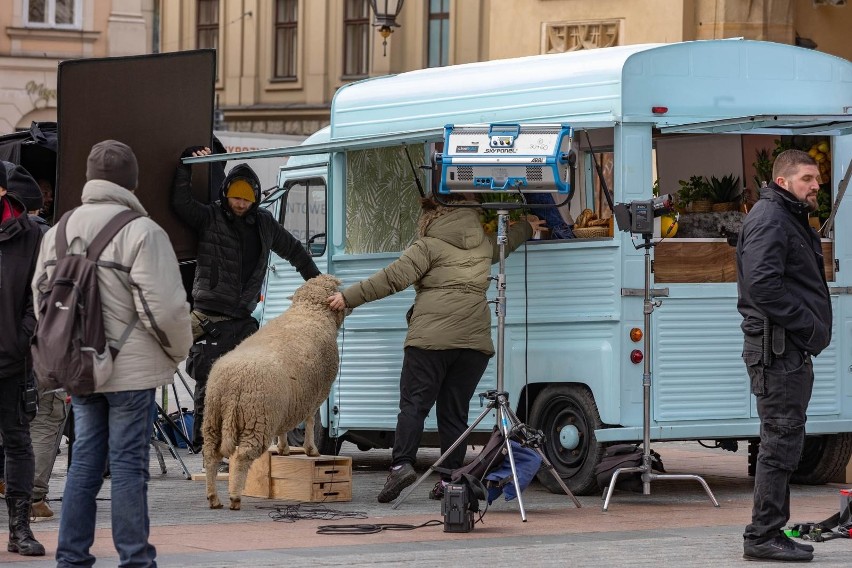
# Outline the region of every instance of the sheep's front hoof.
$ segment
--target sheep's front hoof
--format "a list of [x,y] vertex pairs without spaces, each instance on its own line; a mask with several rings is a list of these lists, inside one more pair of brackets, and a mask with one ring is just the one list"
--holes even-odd
[[240,510],[241,508],[241,499],[239,498],[231,498],[230,501],[230,510]]
[[209,505],[210,509],[221,509],[223,506],[218,497],[214,496],[210,497],[208,497]]
[[277,446],[278,450],[278,454],[281,456],[286,456],[290,453],[288,444],[283,444],[285,445],[279,445]]
[[309,446],[311,447],[306,447],[304,448],[306,455],[312,457],[316,457],[321,455],[317,448],[314,446]]

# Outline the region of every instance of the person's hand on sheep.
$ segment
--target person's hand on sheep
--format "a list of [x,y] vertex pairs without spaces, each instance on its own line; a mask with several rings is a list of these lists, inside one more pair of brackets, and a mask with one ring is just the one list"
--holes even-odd
[[534,234],[539,231],[547,229],[546,221],[532,214],[525,215],[525,219],[531,226]]
[[346,303],[342,293],[337,292],[327,298],[328,303],[330,308],[336,311],[342,311],[346,309]]

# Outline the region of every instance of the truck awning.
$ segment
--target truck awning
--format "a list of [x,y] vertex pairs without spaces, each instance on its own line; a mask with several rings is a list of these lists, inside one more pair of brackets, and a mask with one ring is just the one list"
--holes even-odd
[[215,154],[202,157],[190,157],[182,159],[183,163],[189,164],[222,161],[235,159],[240,160],[247,159],[326,154],[332,151],[351,151],[396,144],[409,144],[435,142],[442,141],[444,136],[444,128],[427,129],[381,135],[375,135],[334,140],[322,143],[298,145],[250,151]]
[[752,134],[843,135],[852,133],[852,115],[758,115],[729,119],[718,120],[660,127],[661,133],[725,133]]

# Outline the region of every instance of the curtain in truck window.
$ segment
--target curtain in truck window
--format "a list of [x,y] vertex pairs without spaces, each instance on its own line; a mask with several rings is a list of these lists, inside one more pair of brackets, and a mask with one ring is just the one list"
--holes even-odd
[[[346,236],[345,253],[350,254],[397,252],[403,250],[415,240],[417,220],[420,212],[419,195],[403,146],[396,147],[351,151],[347,153],[346,182]],[[421,146],[409,146],[408,151],[421,182],[427,187],[420,167],[424,162],[424,153]]]

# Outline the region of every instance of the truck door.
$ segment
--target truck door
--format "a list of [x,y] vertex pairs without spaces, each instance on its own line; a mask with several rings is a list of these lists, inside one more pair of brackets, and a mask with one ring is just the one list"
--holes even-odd
[[[327,272],[326,206],[327,200],[327,190],[326,179],[323,173],[316,171],[299,173],[283,171],[279,194],[273,196],[275,202],[271,210],[278,220],[295,238],[299,240],[312,257],[321,273]],[[303,279],[290,263],[273,252],[270,251],[261,316],[261,326],[284,311],[289,306],[291,294],[303,283]]]

